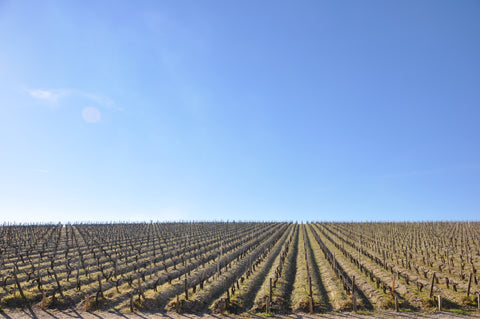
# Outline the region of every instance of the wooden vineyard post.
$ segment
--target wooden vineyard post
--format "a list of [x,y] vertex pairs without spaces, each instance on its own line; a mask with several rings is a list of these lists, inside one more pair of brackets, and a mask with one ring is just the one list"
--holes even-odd
[[270,278],[269,283],[269,298],[271,301],[273,296],[272,285],[272,278]]
[[392,298],[394,297],[395,289],[395,276],[393,276],[392,286],[391,290]]
[[133,312],[134,312],[134,306],[133,297],[133,293],[130,293],[130,311]]
[[189,299],[188,292],[188,287],[187,278],[185,278],[184,282],[185,298],[187,300]]
[[227,294],[227,305],[231,304],[230,303],[230,293],[228,287],[226,292]]
[[435,279],[436,273],[434,272],[432,276],[432,278],[430,290],[430,294],[429,295],[431,299],[433,295],[433,291]]
[[397,296],[394,296],[395,307],[395,311],[398,312],[399,312],[399,304]]
[[313,299],[310,295],[309,300],[309,314],[312,314],[313,312]]
[[353,307],[353,311],[356,312],[357,310],[356,300],[355,285],[355,276],[353,276],[352,279],[352,297]]
[[312,284],[311,277],[312,276],[308,275],[309,292],[309,297],[312,298],[313,296]]
[[177,313],[180,313],[180,302],[178,294],[176,297],[176,309]]
[[441,311],[441,296],[439,295],[437,296],[438,302],[438,311]]
[[266,305],[266,312],[269,313],[270,313],[270,297],[267,296]]
[[477,309],[480,310],[480,293],[477,293]]
[[[103,292],[102,288],[101,279],[100,275],[97,275],[97,278],[99,286],[99,293],[102,298],[104,298]],[[98,303],[98,300],[97,301]]]
[[405,250],[405,267],[408,268],[409,268],[408,265],[409,261],[408,263],[408,251],[406,247]]
[[85,303],[85,311],[89,311],[89,306],[90,302],[89,300],[89,296],[87,293]]
[[46,294],[44,291],[43,293],[41,307],[42,310],[45,310],[46,306]]
[[140,301],[141,297],[144,297],[144,300],[145,298],[142,287],[141,280],[142,279],[138,278],[138,287],[139,299]]
[[470,293],[471,284],[473,273],[470,273],[468,284],[467,293],[467,297],[469,297]]

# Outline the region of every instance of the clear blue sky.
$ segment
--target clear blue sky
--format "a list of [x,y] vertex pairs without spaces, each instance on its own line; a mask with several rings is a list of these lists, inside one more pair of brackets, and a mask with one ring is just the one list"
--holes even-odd
[[38,1],[0,1],[0,220],[22,222],[45,221],[188,220],[445,220],[478,220],[480,215],[480,0],[353,1],[52,1]]

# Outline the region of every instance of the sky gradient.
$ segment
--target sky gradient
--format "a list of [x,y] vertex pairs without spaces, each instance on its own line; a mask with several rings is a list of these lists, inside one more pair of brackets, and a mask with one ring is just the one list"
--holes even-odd
[[441,1],[143,1],[44,1],[0,1],[0,220],[11,222],[162,220],[479,220],[480,203],[480,1]]

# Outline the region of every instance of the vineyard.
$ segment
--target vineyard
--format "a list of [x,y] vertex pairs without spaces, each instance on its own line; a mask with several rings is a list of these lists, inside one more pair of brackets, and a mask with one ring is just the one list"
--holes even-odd
[[480,222],[360,223],[290,223],[200,222],[196,223],[141,223],[42,225],[4,225],[0,227],[0,309],[14,309],[30,306],[59,309],[72,308],[91,310],[141,311],[192,313],[283,313],[296,312],[319,313],[334,311],[428,311],[438,309],[446,310],[477,311],[480,289],[477,271],[480,267]]

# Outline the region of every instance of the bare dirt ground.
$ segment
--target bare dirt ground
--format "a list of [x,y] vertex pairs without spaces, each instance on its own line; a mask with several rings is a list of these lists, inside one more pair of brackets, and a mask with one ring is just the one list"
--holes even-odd
[[39,308],[32,308],[23,310],[7,311],[0,311],[0,318],[17,319],[21,318],[44,319],[152,319],[156,318],[171,319],[245,319],[249,318],[258,319],[272,318],[285,319],[365,319],[369,318],[384,319],[447,319],[451,318],[476,319],[480,319],[480,313],[474,312],[464,315],[448,312],[417,313],[373,312],[369,313],[337,312],[333,312],[325,314],[316,314],[312,315],[306,314],[297,314],[266,316],[245,313],[241,315],[224,315],[206,314],[200,315],[190,314],[164,313],[157,313],[137,312],[131,313],[109,312],[86,312],[73,309],[63,310],[48,310],[44,311]]

